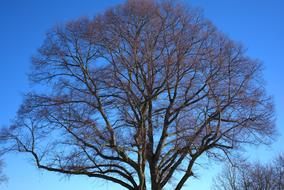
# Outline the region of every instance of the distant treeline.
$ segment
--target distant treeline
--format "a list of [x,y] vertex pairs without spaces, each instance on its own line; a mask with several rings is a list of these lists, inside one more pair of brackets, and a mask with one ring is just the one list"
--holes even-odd
[[249,162],[241,160],[239,160],[233,164],[231,163],[226,165],[226,166],[223,170],[214,180],[212,189],[215,190],[284,190],[284,154],[282,153],[275,158],[270,162],[265,164]]

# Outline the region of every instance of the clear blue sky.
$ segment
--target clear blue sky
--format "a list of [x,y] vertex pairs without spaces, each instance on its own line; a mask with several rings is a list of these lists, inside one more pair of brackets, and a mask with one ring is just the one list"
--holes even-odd
[[[0,0],[0,87],[1,91],[0,96],[0,125],[8,125],[10,121],[14,116],[22,100],[22,94],[28,91],[29,85],[26,75],[30,66],[30,57],[42,43],[46,31],[56,24],[64,22],[82,16],[87,16],[91,17],[109,7],[121,2],[123,0],[9,0]],[[269,159],[278,152],[284,152],[284,116],[284,10],[284,0],[189,0],[184,2],[191,2],[192,5],[201,7],[204,11],[205,16],[211,20],[217,27],[231,38],[243,44],[248,49],[247,54],[262,61],[265,67],[264,76],[267,82],[267,89],[269,94],[273,95],[275,102],[277,114],[277,126],[281,135],[275,143],[269,147],[249,148],[249,153],[247,155],[253,159],[258,159],[265,161]],[[5,172],[11,180],[0,189],[5,190],[18,190],[22,189],[27,190],[76,190],[80,189],[89,190],[121,190],[117,186],[92,179],[88,179],[84,177],[72,177],[69,179],[57,174],[53,174],[37,170],[32,165],[28,157],[21,155],[10,155],[5,157],[7,166]],[[190,189],[199,190],[210,190],[211,176],[215,174],[214,169],[219,167],[211,167],[209,163],[204,169],[200,170],[200,180],[190,181],[184,190]]]

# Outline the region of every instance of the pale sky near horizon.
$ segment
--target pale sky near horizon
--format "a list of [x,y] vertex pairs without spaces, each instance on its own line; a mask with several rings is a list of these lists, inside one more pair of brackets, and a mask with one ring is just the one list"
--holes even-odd
[[[44,38],[46,31],[56,24],[65,22],[83,16],[91,17],[101,12],[110,7],[122,2],[123,0],[13,0],[0,0],[0,87],[1,91],[0,96],[0,126],[8,125],[15,115],[18,108],[22,100],[22,94],[29,90],[29,84],[26,74],[29,70],[30,64],[30,58],[41,44]],[[276,124],[279,132],[279,136],[274,144],[268,146],[254,147],[250,147],[245,155],[251,159],[255,160],[266,161],[272,158],[276,154],[280,152],[284,152],[284,116],[284,5],[284,1],[279,0],[183,0],[183,2],[189,3],[194,7],[199,7],[203,9],[205,17],[212,21],[217,27],[221,31],[227,35],[232,39],[243,44],[247,49],[247,56],[258,59],[264,63],[264,77],[267,83],[266,86],[268,94],[272,95],[275,102],[277,119]],[[8,184],[0,185],[0,190],[76,190],[80,189],[89,190],[121,190],[121,188],[112,184],[84,177],[76,177],[66,178],[61,175],[40,171],[33,166],[29,160],[28,156],[16,154],[5,156],[6,167],[4,171],[9,178]],[[183,189],[186,190],[209,190],[211,185],[211,180],[219,167],[211,163],[207,163],[204,168],[199,170],[199,180],[190,180]]]

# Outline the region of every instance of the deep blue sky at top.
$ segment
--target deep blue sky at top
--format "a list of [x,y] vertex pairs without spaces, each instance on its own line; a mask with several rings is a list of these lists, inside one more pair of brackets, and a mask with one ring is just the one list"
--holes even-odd
[[[92,17],[96,14],[103,11],[107,8],[124,1],[120,0],[0,0],[0,96],[0,126],[7,125],[14,116],[22,100],[22,94],[28,91],[29,85],[26,74],[29,70],[30,64],[30,58],[41,44],[44,39],[45,32],[53,26],[82,16]],[[192,0],[188,1],[184,0],[184,2],[200,7],[204,10],[205,17],[211,20],[217,27],[231,38],[243,44],[247,49],[247,54],[252,57],[260,60],[265,64],[264,77],[267,82],[267,87],[268,93],[274,97],[277,114],[277,126],[281,135],[275,143],[269,147],[261,147],[253,151],[247,156],[264,160],[269,159],[278,152],[284,152],[284,116],[284,0]],[[52,190],[63,189],[74,190],[81,189],[88,190],[95,189],[99,190],[106,189],[120,189],[110,183],[103,185],[104,183],[98,181],[94,181],[79,177],[71,178],[70,181],[60,176],[39,171],[33,168],[26,157],[19,155],[11,155],[6,157],[7,167],[5,171],[10,179],[9,183],[0,188],[7,190],[17,190],[21,189],[38,190]],[[200,181],[194,181],[192,185],[190,183],[187,189],[207,190],[209,189],[214,168],[209,167],[200,171]]]

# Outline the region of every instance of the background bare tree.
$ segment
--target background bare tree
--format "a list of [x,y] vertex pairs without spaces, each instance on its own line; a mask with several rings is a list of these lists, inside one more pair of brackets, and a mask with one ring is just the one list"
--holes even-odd
[[7,182],[8,178],[7,179],[6,175],[3,174],[4,163],[3,160],[0,160],[0,185],[4,183],[5,182]]
[[276,181],[275,185],[275,189],[280,190],[280,189],[284,189],[284,155],[283,153],[279,155],[274,161],[273,166],[274,174],[276,179],[274,180]]
[[261,64],[245,55],[242,47],[229,39],[221,33],[197,11],[173,1],[130,0],[125,3],[110,9],[92,19],[82,18],[54,28],[48,33],[42,46],[32,60],[33,67],[30,77],[32,82],[37,85],[36,91],[27,94],[13,125],[2,132],[2,137],[8,140],[7,150],[29,153],[39,168],[70,175],[83,175],[111,181],[131,190],[135,189],[144,190],[148,188],[155,190],[164,189],[174,176],[181,178],[173,180],[171,189],[179,190],[194,173],[192,169],[198,158],[206,153],[216,156],[221,156],[246,143],[254,144],[268,142],[274,133],[273,109],[270,98],[266,96],[261,77]]
[[214,184],[212,189],[217,190],[280,190],[284,189],[284,158],[283,154],[277,157],[272,163],[266,164],[242,162],[235,164],[237,165],[228,164],[224,169],[214,180]]

